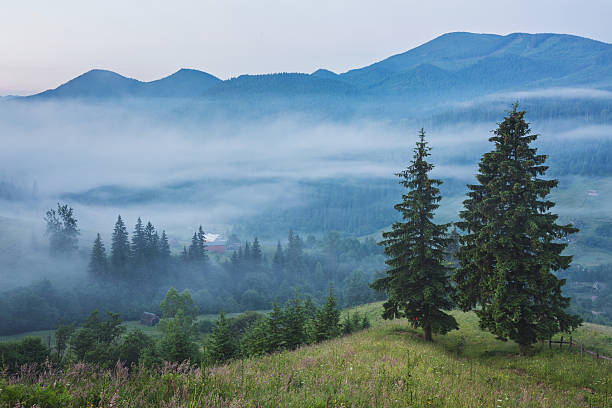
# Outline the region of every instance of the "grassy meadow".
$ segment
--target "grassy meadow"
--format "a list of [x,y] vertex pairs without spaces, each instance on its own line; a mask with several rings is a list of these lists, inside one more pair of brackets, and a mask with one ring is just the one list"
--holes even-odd
[[[192,367],[169,364],[158,370],[135,368],[130,372],[124,367],[118,366],[113,370],[101,371],[83,364],[77,364],[59,373],[48,367],[42,374],[26,370],[12,378],[0,376],[0,407],[13,407],[16,400],[23,402],[22,406],[99,406],[134,407],[151,406],[176,407],[499,407],[612,407],[612,363],[576,353],[538,345],[529,357],[519,357],[517,344],[497,340],[491,335],[478,329],[476,316],[472,313],[454,313],[462,328],[445,336],[435,336],[433,345],[424,341],[419,330],[412,329],[406,320],[384,321],[380,318],[381,304],[375,303],[352,309],[368,315],[372,323],[371,329],[293,351],[235,361],[226,365],[214,367]],[[602,353],[612,354],[612,328],[588,324],[572,335],[592,348],[599,347]]]

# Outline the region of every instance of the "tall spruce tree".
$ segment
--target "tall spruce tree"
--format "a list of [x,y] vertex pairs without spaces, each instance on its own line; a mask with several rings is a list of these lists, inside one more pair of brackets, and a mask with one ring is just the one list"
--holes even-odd
[[261,245],[257,237],[255,237],[255,238],[252,245],[251,252],[252,263],[256,266],[261,264],[262,260],[262,252]]
[[404,317],[409,319],[415,327],[422,327],[426,341],[432,341],[432,332],[443,334],[458,327],[456,319],[442,310],[452,309],[453,303],[451,298],[453,291],[449,277],[449,270],[444,261],[445,249],[449,242],[446,234],[449,224],[437,224],[433,222],[434,212],[439,206],[441,195],[438,187],[443,181],[429,178],[429,174],[434,166],[426,161],[431,148],[426,145],[424,129],[421,129],[410,166],[396,175],[401,179],[399,183],[409,191],[402,195],[402,201],[393,207],[402,214],[403,222],[394,223],[391,231],[382,233],[384,240],[379,244],[384,245],[387,258],[386,263],[389,267],[386,276],[375,281],[372,285],[374,289],[387,292],[389,298],[384,304],[383,318],[388,319]]
[[132,261],[135,265],[139,266],[145,263],[146,257],[146,247],[145,232],[143,224],[141,218],[139,217],[133,231],[132,236],[131,249]]
[[306,342],[305,329],[305,313],[303,305],[299,298],[297,288],[296,290],[294,299],[289,302],[286,307],[286,313],[285,340],[285,346],[292,351],[302,344]]
[[130,246],[128,238],[128,233],[125,225],[120,215],[119,214],[113,231],[111,245],[111,264],[113,271],[113,273],[118,274],[127,266],[130,258]]
[[108,270],[107,265],[107,261],[106,250],[104,246],[103,242],[99,233],[98,233],[92,248],[89,266],[89,273],[94,277],[98,278],[102,277],[106,275]]
[[171,252],[169,244],[168,238],[164,230],[159,240],[157,253],[158,251],[159,260],[164,271],[167,268],[171,257]]
[[469,191],[460,215],[461,221],[457,225],[466,233],[459,238],[461,244],[457,256],[460,266],[453,277],[457,283],[459,304],[465,311],[480,306],[476,311],[482,329],[487,329],[502,340],[511,339],[518,343],[521,354],[525,354],[533,343],[540,339],[545,339],[560,331],[568,331],[578,326],[580,319],[566,312],[570,299],[562,296],[561,289],[565,282],[550,272],[569,268],[572,257],[560,255],[567,245],[558,240],[578,230],[570,225],[560,225],[556,223],[558,216],[549,211],[555,204],[546,197],[559,181],[541,178],[549,166],[544,165],[547,156],[536,154],[537,149],[529,146],[539,135],[532,134],[528,124],[524,119],[525,111],[518,111],[515,103],[513,109],[494,132],[494,136],[488,140],[496,145],[493,150],[484,154],[479,164],[478,184],[468,185]]
[[237,351],[237,346],[231,334],[227,320],[223,311],[221,311],[215,327],[209,339],[207,347],[207,356],[210,362],[215,363],[222,363],[236,356]]
[[205,232],[204,232],[202,227],[200,224],[197,235],[198,243],[198,259],[202,262],[207,262],[208,258],[206,244]]

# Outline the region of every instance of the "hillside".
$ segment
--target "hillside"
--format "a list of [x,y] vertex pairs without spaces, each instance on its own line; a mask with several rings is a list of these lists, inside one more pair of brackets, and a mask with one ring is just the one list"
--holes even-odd
[[114,72],[94,69],[56,88],[33,96],[34,99],[101,98],[133,97],[140,98],[165,97],[183,98],[202,97],[214,99],[227,95],[244,97],[265,94],[269,96],[298,98],[304,95],[334,95],[339,97],[350,95],[360,101],[405,95],[422,97],[427,99],[444,97],[460,99],[508,90],[559,87],[580,87],[608,89],[612,84],[612,45],[590,39],[564,34],[537,34],[515,33],[504,36],[499,35],[458,32],[445,34],[415,48],[365,67],[353,69],[339,75],[322,68],[310,74],[245,75],[223,81],[205,72],[183,69],[165,78],[150,82],[143,82],[122,76]]
[[[533,356],[518,357],[516,344],[495,340],[493,336],[479,330],[474,314],[455,313],[461,329],[444,337],[438,336],[433,344],[428,344],[404,321],[381,321],[379,303],[356,308],[370,316],[373,326],[368,330],[317,345],[303,347],[294,352],[284,352],[262,357],[239,360],[227,365],[202,369],[178,365],[168,365],[160,372],[138,369],[128,377],[126,369],[118,368],[101,375],[81,364],[68,369],[64,374],[51,372],[32,381],[26,375],[15,385],[7,385],[5,378],[0,377],[0,384],[6,391],[0,399],[0,407],[7,407],[18,395],[29,404],[39,403],[41,407],[50,406],[49,401],[61,401],[63,406],[81,406],[87,404],[106,406],[112,401],[120,406],[167,405],[172,406],[293,407],[406,407],[603,407],[610,406],[612,364],[556,348],[537,346]],[[610,352],[612,332],[608,326],[587,325],[574,333],[574,339]]]

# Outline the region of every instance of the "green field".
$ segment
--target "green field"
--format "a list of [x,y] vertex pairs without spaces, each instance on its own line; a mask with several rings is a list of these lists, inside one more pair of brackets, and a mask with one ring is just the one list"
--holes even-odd
[[[445,336],[436,336],[433,343],[426,343],[422,338],[422,332],[411,328],[406,320],[384,321],[380,318],[381,304],[375,303],[352,309],[367,314],[373,324],[370,329],[319,344],[261,357],[238,360],[226,365],[206,368],[171,365],[158,372],[137,367],[129,376],[120,368],[100,373],[81,364],[45,379],[23,379],[20,390],[25,395],[37,395],[53,386],[62,396],[63,406],[109,406],[111,401],[117,406],[160,406],[185,407],[208,406],[244,407],[529,407],[612,407],[612,366],[610,362],[555,347],[537,345],[531,356],[519,356],[517,344],[497,340],[491,335],[478,329],[476,316],[472,313],[453,312],[461,328]],[[583,342],[590,348],[597,348],[604,354],[612,355],[612,327],[585,324],[572,334],[574,341]],[[10,387],[0,377],[0,388]],[[40,395],[26,401],[40,401]]]

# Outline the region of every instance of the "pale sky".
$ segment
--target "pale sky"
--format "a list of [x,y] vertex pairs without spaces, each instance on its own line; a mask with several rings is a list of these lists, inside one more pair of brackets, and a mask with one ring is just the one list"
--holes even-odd
[[109,69],[126,76],[147,81],[167,76],[182,67],[204,70],[223,79],[247,73],[294,72],[311,72],[321,67],[340,72],[363,66],[410,49],[447,32],[458,31],[504,34],[515,32],[549,32],[574,34],[612,43],[612,0],[518,0],[508,1],[486,0],[311,0],[307,1],[269,0],[166,0],[109,0],[99,1],[77,0],[0,0],[0,94],[29,94],[52,88],[92,68]]

